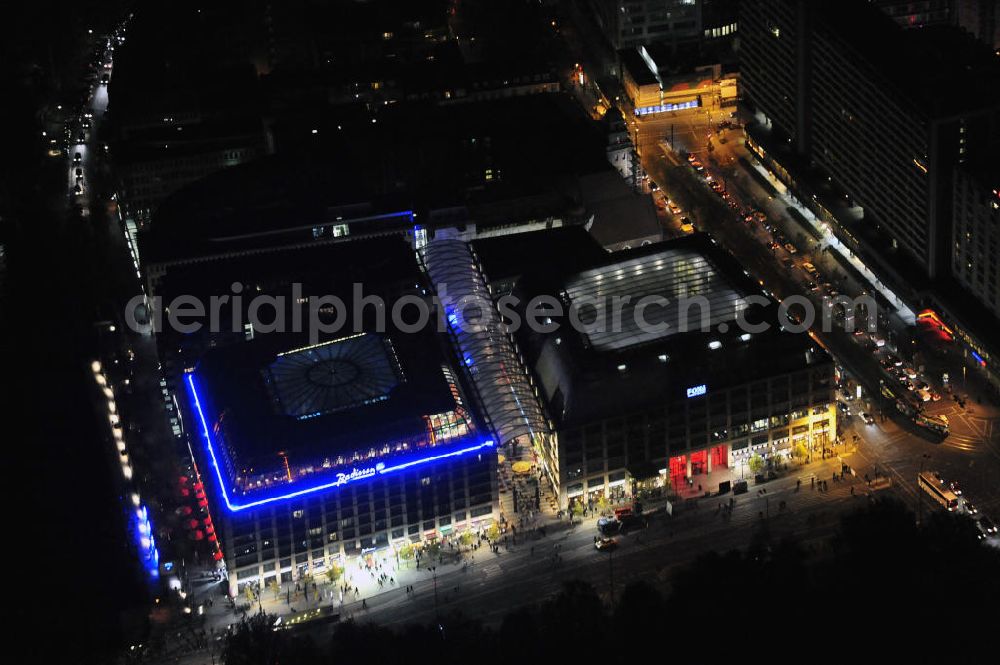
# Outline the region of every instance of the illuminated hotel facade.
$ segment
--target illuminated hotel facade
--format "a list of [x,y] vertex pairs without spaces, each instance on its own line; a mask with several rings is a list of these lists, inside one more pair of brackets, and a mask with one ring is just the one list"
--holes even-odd
[[281,352],[266,338],[209,352],[183,377],[190,404],[189,432],[213,508],[232,594],[249,584],[264,586],[298,580],[377,550],[398,551],[400,547],[486,528],[496,518],[496,446],[487,429],[471,412],[457,378],[443,358],[433,336],[419,335],[419,340],[365,332]]
[[[172,273],[160,284],[166,297],[193,291],[203,299],[233,281],[267,286],[266,297],[289,296],[292,282],[301,282],[306,309],[311,295],[338,295],[348,308],[343,329],[311,339],[305,332],[202,331],[187,334],[168,328],[157,335],[167,378],[180,406],[184,430],[201,485],[196,488],[210,513],[211,530],[206,531],[227,571],[231,594],[252,587],[292,582],[368,556],[390,559],[404,547],[484,531],[499,518],[496,430],[480,406],[481,398],[446,334],[437,331],[433,316],[420,330],[397,328],[389,316],[382,326],[374,307],[362,307],[356,319],[351,284],[364,283],[365,292],[391,303],[403,298],[426,298],[429,291],[408,242],[394,236],[339,245],[270,252],[262,260],[242,257],[202,263]],[[233,310],[225,309],[221,320],[228,321]]]

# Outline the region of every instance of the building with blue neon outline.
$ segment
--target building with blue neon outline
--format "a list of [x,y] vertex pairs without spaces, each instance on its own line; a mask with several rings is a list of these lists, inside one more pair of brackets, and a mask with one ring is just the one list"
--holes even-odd
[[227,338],[203,354],[177,380],[185,396],[185,426],[202,473],[230,579],[230,592],[237,593],[247,584],[289,583],[375,549],[390,552],[402,546],[488,528],[498,516],[495,437],[467,390],[461,359],[432,325],[415,334],[391,328],[388,333],[344,331],[311,344],[303,335],[272,333],[237,342]]

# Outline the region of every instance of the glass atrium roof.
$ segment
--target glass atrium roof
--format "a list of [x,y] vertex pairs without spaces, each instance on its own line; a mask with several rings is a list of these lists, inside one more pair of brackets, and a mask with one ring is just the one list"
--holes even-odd
[[[720,324],[728,325],[747,305],[744,295],[701,254],[689,249],[675,248],[591,269],[570,278],[565,286],[565,296],[578,311],[580,321],[587,329],[581,332],[592,347],[599,350],[618,350],[669,337],[679,332],[717,330]],[[614,297],[629,299],[621,305],[620,316],[614,316]],[[649,303],[637,318],[636,309],[644,297]],[[659,296],[668,300],[653,302],[648,296]],[[598,308],[605,313],[603,322],[599,320]]]
[[263,371],[265,381],[281,412],[299,419],[345,410],[387,399],[390,391],[400,383],[402,375],[389,340],[374,334],[360,334],[279,354],[275,360]]

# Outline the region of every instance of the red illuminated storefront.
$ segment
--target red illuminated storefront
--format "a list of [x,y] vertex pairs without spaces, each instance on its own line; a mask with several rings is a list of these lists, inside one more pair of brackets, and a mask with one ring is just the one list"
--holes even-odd
[[711,448],[693,452],[689,455],[674,456],[669,459],[668,469],[671,485],[675,487],[682,486],[688,478],[701,475],[706,475],[719,470],[728,469],[729,450],[727,445],[719,445]]

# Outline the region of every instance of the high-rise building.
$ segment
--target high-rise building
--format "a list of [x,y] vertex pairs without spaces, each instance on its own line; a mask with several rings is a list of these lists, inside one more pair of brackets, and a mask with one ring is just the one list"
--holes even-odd
[[707,40],[725,39],[734,40],[738,32],[739,0],[702,0],[702,26],[704,33],[703,37]]
[[742,3],[739,23],[741,27],[740,49],[741,79],[744,97],[755,107],[763,110],[765,123],[783,139],[791,143],[797,152],[805,152],[806,101],[804,76],[805,42],[803,35],[806,31],[805,15],[796,2],[785,0],[758,0]]
[[996,51],[1000,51],[1000,3],[996,0],[955,0],[955,8],[954,13],[956,23],[986,45]]
[[741,6],[741,66],[745,106],[754,116],[747,126],[748,146],[817,216],[829,223],[832,233],[906,303],[909,314],[933,306],[991,381],[1000,383],[996,365],[996,285],[994,200],[990,198],[997,183],[981,165],[992,159],[1000,142],[1000,59],[965,29],[949,25],[926,25],[918,29],[904,29],[872,4],[860,2],[814,3],[801,0],[745,0]]
[[933,25],[946,25],[953,21],[955,0],[872,0],[876,6],[903,28],[918,28]]
[[771,133],[771,142],[788,146],[802,160],[821,171],[862,212],[865,226],[884,240],[893,259],[908,263],[929,279],[944,273],[949,263],[952,178],[954,166],[987,150],[996,136],[996,117],[1000,107],[995,85],[998,64],[993,56],[960,30],[946,26],[903,31],[889,17],[862,3],[810,3],[797,0],[748,0],[742,4],[741,51],[744,98],[758,115],[759,122],[750,132]]
[[952,258],[952,276],[993,316],[1000,320],[1000,222],[1000,170],[977,164],[956,170],[954,181],[954,218]]

